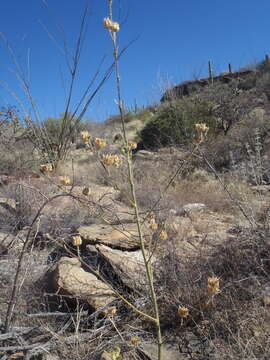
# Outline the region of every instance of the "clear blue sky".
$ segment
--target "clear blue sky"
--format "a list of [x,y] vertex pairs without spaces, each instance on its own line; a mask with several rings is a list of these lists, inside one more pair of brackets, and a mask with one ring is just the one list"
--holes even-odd
[[[127,106],[132,106],[135,100],[139,105],[148,105],[159,100],[163,88],[168,82],[175,83],[190,79],[196,76],[204,77],[207,72],[207,60],[212,59],[216,73],[226,70],[228,62],[236,69],[254,61],[262,59],[266,53],[270,53],[269,27],[270,21],[270,0],[264,0],[166,0],[114,0],[114,18],[122,24],[118,36],[121,48],[136,39],[121,60],[120,64],[124,98]],[[104,71],[111,60],[111,45],[109,36],[103,27],[102,22],[107,13],[107,0],[47,0],[48,7],[40,0],[1,0],[0,9],[0,30],[5,36],[14,50],[18,61],[30,79],[33,95],[39,107],[42,117],[56,116],[64,110],[66,90],[69,78],[64,57],[61,53],[44,28],[50,32],[61,46],[64,32],[68,47],[72,52],[78,31],[81,17],[85,4],[89,3],[88,30],[85,39],[78,79],[75,88],[73,103],[77,101],[87,82],[95,72],[103,56],[107,56],[103,67]],[[17,80],[14,66],[5,44],[1,40],[0,47],[0,105],[17,104],[10,92],[14,92],[26,108],[30,108]],[[99,121],[116,112],[114,79],[110,79],[98,94],[86,115],[90,118]]]

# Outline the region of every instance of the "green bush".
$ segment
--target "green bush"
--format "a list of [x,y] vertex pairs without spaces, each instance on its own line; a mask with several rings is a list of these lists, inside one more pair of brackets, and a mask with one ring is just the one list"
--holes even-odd
[[64,125],[64,114],[61,114],[59,118],[50,117],[46,118],[43,122],[43,127],[46,131],[46,133],[51,143],[59,144],[61,141],[61,136],[63,137],[68,136],[70,140],[74,141],[75,137],[79,134],[78,133],[84,129],[85,125],[82,121],[77,121],[79,120],[75,117],[71,117],[73,116],[69,113],[68,113]]
[[195,97],[195,98],[176,100],[170,103],[161,106],[151,121],[149,121],[141,132],[140,136],[145,148],[156,148],[158,147],[190,142],[194,134],[194,127],[195,123],[206,123],[210,129],[210,133],[216,133],[218,129],[215,118],[212,111],[213,107],[212,103],[205,101],[201,101]]

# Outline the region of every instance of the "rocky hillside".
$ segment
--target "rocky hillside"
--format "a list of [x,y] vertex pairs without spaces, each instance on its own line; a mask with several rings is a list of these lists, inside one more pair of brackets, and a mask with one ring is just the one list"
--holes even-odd
[[[39,153],[35,153],[25,139],[18,143],[9,132],[1,144],[3,159],[0,178],[0,354],[2,359],[30,359],[157,360],[156,330],[153,323],[154,311],[145,262],[151,264],[151,272],[159,309],[164,348],[164,359],[176,360],[183,359],[268,359],[270,355],[269,334],[270,279],[269,206],[270,192],[269,177],[269,126],[268,69],[261,64],[256,73],[249,74],[252,85],[243,87],[236,78],[226,84],[217,82],[200,88],[187,96],[126,115],[127,136],[130,142],[123,146],[119,116],[112,117],[89,133],[85,130],[82,135],[82,141],[72,145],[68,157],[57,164],[43,163]],[[27,164],[24,168],[15,171],[15,164]],[[137,208],[132,198],[133,189],[136,195]],[[131,173],[127,170],[129,161],[133,163]],[[142,238],[145,250],[142,254]],[[25,129],[19,128],[20,136]],[[204,128],[203,134],[197,132]],[[10,152],[4,151],[9,146]]]

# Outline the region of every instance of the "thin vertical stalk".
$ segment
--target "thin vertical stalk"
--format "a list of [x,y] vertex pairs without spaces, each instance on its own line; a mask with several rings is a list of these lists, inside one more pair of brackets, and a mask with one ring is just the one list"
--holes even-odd
[[[158,310],[157,298],[154,286],[152,267],[150,262],[148,261],[147,256],[144,239],[141,227],[140,219],[135,188],[134,181],[132,161],[131,153],[128,149],[128,140],[126,134],[124,114],[124,105],[122,100],[121,87],[120,74],[118,56],[118,48],[116,38],[116,32],[110,31],[113,47],[113,54],[115,62],[115,71],[118,106],[121,120],[123,136],[124,140],[125,148],[127,149],[126,153],[128,169],[128,179],[130,187],[133,205],[135,211],[135,215],[139,238],[142,255],[144,260],[144,264],[146,271],[150,294],[152,304],[154,309],[155,317],[155,323],[157,331],[158,349],[158,360],[163,360],[163,344],[160,323],[159,308]],[[112,0],[108,0],[109,4],[109,17],[112,22],[112,16]]]

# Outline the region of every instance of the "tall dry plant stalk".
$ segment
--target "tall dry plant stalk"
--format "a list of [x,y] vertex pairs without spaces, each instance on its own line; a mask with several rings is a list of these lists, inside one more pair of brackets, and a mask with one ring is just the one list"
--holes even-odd
[[113,51],[113,55],[115,63],[115,72],[118,106],[122,126],[123,140],[128,170],[128,181],[132,199],[132,204],[134,209],[140,245],[146,271],[150,296],[155,315],[152,321],[153,321],[157,331],[158,353],[158,360],[163,360],[163,343],[161,331],[160,318],[156,293],[154,285],[153,270],[151,263],[151,257],[149,260],[146,250],[145,241],[142,230],[135,188],[135,185],[133,173],[132,154],[126,132],[124,115],[125,113],[124,103],[122,97],[119,64],[119,49],[117,41],[117,33],[120,29],[119,24],[113,20],[113,0],[108,0],[109,17],[104,19],[104,27],[108,29],[112,41]]

